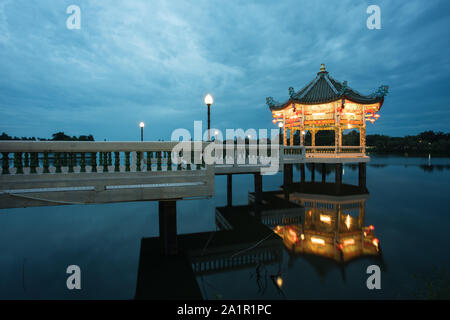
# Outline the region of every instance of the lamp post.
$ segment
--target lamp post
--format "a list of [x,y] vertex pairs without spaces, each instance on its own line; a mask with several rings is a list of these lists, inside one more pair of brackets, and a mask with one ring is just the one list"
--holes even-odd
[[143,130],[145,125],[144,122],[140,122],[139,125],[139,126],[141,129],[141,142],[143,142]]
[[208,110],[208,141],[210,141],[210,107],[213,103],[213,99],[212,95],[208,93],[204,98],[204,102],[207,106]]
[[280,136],[279,140],[279,143],[282,144],[282,129],[284,125],[283,122],[279,122],[278,124],[279,128],[279,138]]

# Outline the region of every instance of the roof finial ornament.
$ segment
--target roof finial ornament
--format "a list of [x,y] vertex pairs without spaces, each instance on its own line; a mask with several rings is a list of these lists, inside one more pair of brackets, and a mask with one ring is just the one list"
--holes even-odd
[[326,72],[325,66],[326,65],[322,64],[321,63],[320,72]]

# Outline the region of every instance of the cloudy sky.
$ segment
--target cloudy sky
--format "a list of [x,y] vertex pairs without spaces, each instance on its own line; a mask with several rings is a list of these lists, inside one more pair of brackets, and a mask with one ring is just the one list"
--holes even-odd
[[[265,103],[266,96],[272,96],[277,100],[287,99],[290,85],[298,90],[314,78],[322,62],[335,80],[346,80],[352,88],[367,94],[375,91],[382,83],[391,86],[378,122],[369,126],[368,133],[382,133],[392,135],[414,134],[428,129],[450,131],[450,2],[445,0],[418,1],[414,0],[362,1],[351,0],[271,1],[229,0],[162,1],[12,0],[0,0],[0,131],[11,135],[49,137],[56,131],[63,131],[71,135],[93,134],[97,140],[139,140],[139,121],[146,122],[145,139],[169,139],[173,128],[192,128],[194,119],[206,121],[206,108],[202,101],[205,93],[210,92],[216,97],[212,110],[212,125],[218,128],[272,128],[271,115]],[[381,7],[381,30],[370,30],[366,27],[367,7],[375,3]],[[66,8],[73,3],[81,8],[81,30],[68,30]]]

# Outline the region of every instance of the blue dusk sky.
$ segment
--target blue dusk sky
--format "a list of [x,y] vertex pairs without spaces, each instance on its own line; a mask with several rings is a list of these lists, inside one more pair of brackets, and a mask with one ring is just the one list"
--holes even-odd
[[[215,98],[212,113],[212,126],[218,128],[274,128],[265,98],[271,96],[280,101],[287,99],[290,85],[298,90],[315,77],[322,62],[335,80],[348,81],[349,86],[365,94],[373,92],[382,84],[389,85],[389,93],[381,110],[381,118],[373,125],[368,123],[368,134],[377,133],[400,136],[428,130],[450,131],[450,1],[387,0],[359,1],[354,0],[268,1],[201,0],[189,1],[132,1],[42,0],[36,1],[14,0],[0,0],[0,132],[21,136],[50,137],[53,132],[63,131],[70,135],[93,134],[96,140],[137,140],[140,136],[138,122],[145,121],[145,140],[169,139],[173,129],[182,128],[192,129],[194,120],[203,120],[206,127],[207,111],[202,99],[209,91]],[[373,4],[381,7],[381,30],[369,30],[366,25],[368,6]],[[66,8],[75,4],[81,8],[81,29],[68,30]]]

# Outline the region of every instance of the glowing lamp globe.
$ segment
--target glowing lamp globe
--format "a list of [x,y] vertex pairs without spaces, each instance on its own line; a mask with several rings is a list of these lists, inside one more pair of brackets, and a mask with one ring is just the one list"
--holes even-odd
[[208,106],[212,105],[213,103],[213,98],[211,94],[207,94],[204,98],[204,103]]

